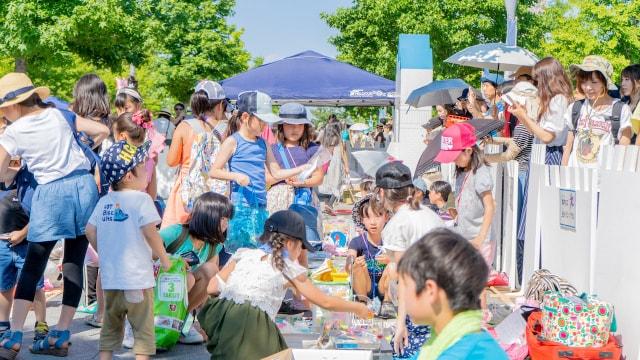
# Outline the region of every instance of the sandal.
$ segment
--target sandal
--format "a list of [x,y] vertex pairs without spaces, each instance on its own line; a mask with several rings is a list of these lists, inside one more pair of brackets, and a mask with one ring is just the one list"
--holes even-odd
[[[0,359],[5,360],[14,360],[17,356],[20,350],[21,346],[23,334],[21,331],[7,331],[2,335],[2,340],[7,340],[0,348]],[[13,348],[16,344],[20,346],[17,351]]]
[[[34,341],[33,345],[30,348],[31,353],[36,354],[47,355],[51,355],[59,357],[66,357],[68,353],[69,346],[71,345],[70,338],[71,334],[69,330],[62,331],[55,329],[56,330],[51,330],[45,338],[40,340]],[[54,344],[50,344],[49,338],[55,338],[57,339]],[[67,344],[65,347],[65,342]]]

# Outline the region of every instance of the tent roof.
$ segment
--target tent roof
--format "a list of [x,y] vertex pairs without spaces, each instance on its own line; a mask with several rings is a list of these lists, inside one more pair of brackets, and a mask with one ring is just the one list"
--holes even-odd
[[238,94],[244,91],[259,90],[269,94],[272,98],[274,104],[282,104],[288,102],[298,102],[305,105],[320,106],[388,106],[393,105],[395,98],[395,82],[313,51],[306,51],[301,53],[258,67],[224,80],[220,82],[229,98],[236,99]]

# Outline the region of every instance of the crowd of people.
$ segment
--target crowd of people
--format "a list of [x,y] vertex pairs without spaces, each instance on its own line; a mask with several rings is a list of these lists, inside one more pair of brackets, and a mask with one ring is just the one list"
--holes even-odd
[[[69,328],[85,289],[84,268],[92,279],[96,312],[85,321],[101,329],[99,349],[101,359],[108,359],[124,344],[142,360],[156,353],[154,329],[154,260],[166,271],[175,256],[185,259],[189,313],[199,320],[181,332],[182,343],[206,343],[212,358],[258,359],[288,348],[274,321],[286,297],[293,296],[302,308],[312,303],[329,310],[351,312],[361,317],[397,318],[392,343],[395,358],[434,359],[449,353],[504,358],[504,353],[487,333],[482,331],[481,294],[492,271],[497,239],[490,237],[495,208],[490,163],[517,160],[519,167],[518,256],[521,269],[531,145],[546,144],[546,164],[596,167],[606,145],[635,143],[632,118],[640,120],[640,64],[623,69],[620,93],[614,92],[613,67],[600,56],[587,56],[582,63],[569,66],[576,83],[574,92],[570,78],[556,58],[545,58],[531,68],[521,68],[508,83],[499,74],[483,73],[481,99],[473,89],[466,90],[456,103],[437,106],[438,116],[426,124],[428,143],[435,129],[442,128],[442,147],[435,161],[456,164],[454,183],[416,179],[401,162],[389,162],[360,187],[364,196],[354,205],[353,218],[359,234],[348,243],[348,265],[356,298],[378,298],[379,308],[372,309],[367,301],[349,301],[324,294],[307,276],[308,256],[322,241],[319,188],[350,171],[344,163],[351,148],[386,148],[392,140],[391,124],[379,124],[367,134],[342,126],[334,117],[321,132],[315,130],[303,104],[287,103],[274,115],[269,95],[258,91],[243,92],[232,105],[220,84],[205,79],[196,85],[188,109],[182,102],[152,118],[133,78],[120,82],[112,107],[106,84],[95,74],[84,75],[75,85],[71,105],[56,104],[47,87],[36,87],[24,73],[11,73],[0,78],[0,214],[0,359],[14,359],[23,349],[22,337],[28,312],[33,308],[36,318],[34,342],[29,348],[30,353],[68,356],[71,335]],[[43,276],[51,252],[60,240],[64,242],[62,306],[57,324],[51,330],[47,324]],[[178,169],[167,201],[158,198],[157,166],[164,151],[167,165]],[[504,127],[494,136],[478,140],[475,129],[465,121],[472,118],[504,120]],[[484,155],[483,144],[505,144],[504,153]]]

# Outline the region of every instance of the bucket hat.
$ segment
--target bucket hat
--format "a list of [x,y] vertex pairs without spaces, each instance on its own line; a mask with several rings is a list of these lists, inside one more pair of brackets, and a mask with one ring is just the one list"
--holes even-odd
[[50,92],[49,87],[35,87],[29,77],[23,73],[8,73],[0,79],[0,109],[12,105],[17,104],[29,98],[32,94],[36,93],[43,100],[49,96]]
[[616,90],[618,89],[611,79],[613,75],[613,67],[609,61],[604,58],[600,56],[594,55],[590,55],[584,58],[582,64],[574,64],[570,65],[570,71],[573,76],[575,76],[577,72],[581,70],[586,72],[590,72],[597,71],[604,75],[607,81],[607,86],[609,90]]
[[290,124],[294,125],[307,124],[313,124],[308,118],[306,108],[302,105],[298,103],[286,103],[280,107],[279,114],[280,119],[279,124]]

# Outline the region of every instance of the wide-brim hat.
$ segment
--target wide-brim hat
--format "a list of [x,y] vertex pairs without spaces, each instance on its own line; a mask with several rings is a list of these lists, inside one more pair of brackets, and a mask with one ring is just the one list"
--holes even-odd
[[43,100],[50,95],[50,91],[48,87],[35,87],[29,77],[23,73],[8,73],[0,79],[0,108],[8,107],[8,106],[20,103],[28,98],[35,93]]
[[604,58],[600,56],[595,55],[591,55],[584,58],[583,62],[580,64],[570,64],[570,71],[573,76],[575,76],[577,72],[581,70],[586,72],[590,72],[597,71],[604,75],[607,81],[607,86],[609,90],[616,90],[618,89],[611,79],[613,75],[613,67],[609,61]]

